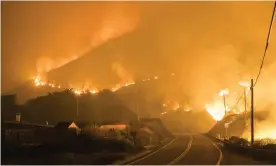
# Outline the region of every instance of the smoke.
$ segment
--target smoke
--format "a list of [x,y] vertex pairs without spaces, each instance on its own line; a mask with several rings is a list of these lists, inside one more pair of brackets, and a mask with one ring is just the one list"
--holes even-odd
[[112,65],[112,69],[117,75],[121,80],[123,83],[130,82],[128,81],[133,81],[133,79],[131,75],[132,74],[129,74],[127,70],[119,63],[117,62],[113,62]]
[[139,22],[139,11],[135,5],[117,2],[110,3],[102,2],[70,2],[72,3],[34,2],[19,3],[13,2],[5,2],[3,5],[3,43],[3,60],[4,66],[3,73],[3,77],[7,78],[2,90],[6,91],[16,85],[10,83],[19,82],[24,82],[35,75],[47,72],[60,67],[84,55],[88,51],[101,45],[112,39],[133,31],[137,26]]
[[255,129],[256,133],[256,138],[259,139],[268,137],[276,139],[276,105],[275,101],[276,95],[276,79],[275,75],[276,67],[276,62],[275,60],[272,64],[265,67],[261,74],[260,79],[258,83],[255,88],[255,104],[254,106],[256,111],[267,111],[269,112],[265,119],[261,121],[256,121],[255,125],[256,125]]
[[205,104],[210,102],[210,99],[216,97],[221,89],[232,88],[242,77],[243,70],[242,65],[238,60],[239,54],[235,47],[231,45],[226,45],[217,48],[209,49],[205,49],[198,51],[194,54],[193,58],[188,61],[184,62],[183,69],[183,82],[185,81],[183,88],[184,93],[185,93],[189,96],[191,96],[192,104],[193,105],[201,110],[205,107]]
[[70,55],[63,55],[64,57],[53,58],[47,57],[42,57],[38,58],[37,63],[36,61],[37,74],[45,73],[60,67],[69,63],[72,61],[77,59],[84,55],[89,51],[107,42],[112,39],[120,37],[120,36],[130,32],[134,30],[138,23],[138,17],[135,18],[137,19],[131,19],[123,12],[124,6],[111,5],[104,8],[104,9],[109,12],[106,12],[103,17],[101,22],[99,22],[99,26],[95,31],[97,32],[93,32],[93,35],[87,34],[87,37],[90,38],[88,42],[84,45],[83,45],[78,49]]

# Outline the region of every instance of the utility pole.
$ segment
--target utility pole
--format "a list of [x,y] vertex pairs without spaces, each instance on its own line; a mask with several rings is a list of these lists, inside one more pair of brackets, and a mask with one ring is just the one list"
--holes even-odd
[[[225,92],[223,92],[223,96],[224,108],[225,113],[224,117],[226,117],[227,112],[226,109],[226,103]],[[225,125],[225,131],[224,135],[225,133],[224,138],[227,139],[227,129],[228,125],[227,128]]]
[[245,123],[246,125],[246,118],[247,120],[246,115],[247,106],[246,93],[246,87],[244,87],[244,111]]
[[76,97],[76,106],[77,116],[78,118],[79,112],[79,108],[78,97]]
[[251,147],[254,143],[254,97],[253,99],[254,95],[253,90],[254,86],[253,79],[251,79],[251,84],[250,88],[251,92]]
[[226,111],[227,107],[226,109],[226,103],[225,94],[223,92],[223,97],[224,107],[225,115],[223,116],[226,116],[227,110]]

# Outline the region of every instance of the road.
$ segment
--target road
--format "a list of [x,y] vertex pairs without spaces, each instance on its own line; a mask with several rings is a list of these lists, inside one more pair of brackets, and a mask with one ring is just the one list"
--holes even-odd
[[226,165],[230,164],[237,165],[243,164],[250,165],[266,165],[270,163],[256,161],[248,157],[239,155],[226,151],[224,151],[211,140],[203,135],[194,134],[192,135],[180,135],[175,139],[160,149],[152,153],[129,164],[130,165]]

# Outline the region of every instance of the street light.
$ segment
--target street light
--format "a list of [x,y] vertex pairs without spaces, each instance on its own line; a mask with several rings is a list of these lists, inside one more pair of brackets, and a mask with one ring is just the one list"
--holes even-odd
[[[226,97],[225,97],[228,93],[229,95],[229,93],[228,89],[224,89],[220,91],[219,95],[223,97],[224,109],[225,112],[224,117],[226,117],[227,113],[226,101]],[[227,140],[227,134],[228,136],[227,131],[228,125],[225,125],[225,136],[224,136]]]
[[246,129],[248,125],[247,122],[246,112],[247,110],[247,96],[246,98],[247,94],[247,91],[246,93],[247,89],[251,88],[250,87],[250,84],[246,82],[240,82],[239,84],[245,88],[243,88],[244,90],[244,115],[245,127]]
[[245,119],[246,121],[246,116],[247,104],[247,100],[246,95],[247,97],[247,91],[246,93],[247,89],[251,88],[250,87],[250,84],[246,82],[240,82],[239,84],[244,87],[244,113]]
[[76,97],[75,96],[76,100],[76,108],[77,118],[79,114],[79,103],[78,98],[81,94],[81,91],[79,90],[75,90],[73,91]]
[[226,101],[226,97],[225,96],[229,93],[228,89],[224,89],[220,91],[219,95],[223,97],[224,108],[225,114],[224,116],[226,116],[227,112]]

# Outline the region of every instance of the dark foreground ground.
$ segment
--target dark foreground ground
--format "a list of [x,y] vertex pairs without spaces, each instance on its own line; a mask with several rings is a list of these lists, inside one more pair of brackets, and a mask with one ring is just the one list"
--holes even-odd
[[79,165],[100,164],[108,164],[112,163],[117,160],[123,160],[126,156],[138,153],[145,149],[142,147],[134,146],[126,141],[116,140],[75,140],[70,142],[61,142],[53,144],[47,144],[36,146],[17,146],[13,144],[2,143],[1,148],[2,152],[1,157],[2,157],[1,164],[9,164],[13,165],[20,164],[26,164],[30,165],[35,164],[60,165],[75,164]]
[[[196,134],[182,134],[160,146],[148,155],[139,158],[124,164],[137,165],[210,165],[214,165],[218,164],[223,165],[267,165],[276,164],[272,161],[269,161],[245,154],[236,152],[224,146],[212,139],[204,135]],[[93,142],[95,143],[88,142],[76,143],[76,145],[70,145],[67,143],[67,150],[64,150],[64,147],[51,147],[50,145],[46,145],[34,148],[33,147],[14,149],[8,153],[3,153],[3,150],[7,152],[2,145],[2,164],[13,164],[11,165],[20,164],[29,164],[70,165],[90,165],[97,164],[106,165],[114,163],[114,162],[139,153],[145,150],[144,148],[135,148],[125,143],[114,141],[113,142],[109,140],[108,143]],[[74,149],[73,147],[79,147]]]

